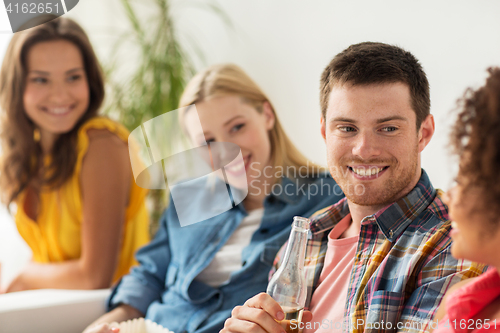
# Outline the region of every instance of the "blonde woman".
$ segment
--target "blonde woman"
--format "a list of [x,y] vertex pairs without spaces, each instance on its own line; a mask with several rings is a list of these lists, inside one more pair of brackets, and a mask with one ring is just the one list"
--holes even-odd
[[15,219],[18,230],[33,252],[33,259],[9,285],[5,292],[44,288],[91,289],[107,288],[130,270],[135,263],[134,252],[149,241],[148,216],[145,205],[146,190],[136,186],[131,171],[127,145],[128,133],[126,129],[109,119],[97,115],[104,97],[104,84],[99,64],[86,34],[76,22],[66,18],[58,18],[49,22],[15,34],[10,42],[0,71],[1,144],[0,193],[4,203],[17,205]]
[[[144,316],[175,332],[218,332],[230,316],[233,307],[244,302],[248,297],[265,290],[275,254],[288,237],[292,220],[295,215],[307,216],[338,201],[343,195],[331,177],[312,164],[295,148],[281,126],[271,102],[255,83],[238,66],[226,64],[213,66],[196,75],[189,83],[181,99],[180,107],[196,104],[196,108],[186,108],[181,117],[182,125],[194,144],[204,141],[209,143],[227,142],[239,145],[244,163],[248,193],[242,203],[224,213],[202,222],[181,228],[174,205],[170,205],[160,221],[160,229],[152,243],[139,251],[137,257],[141,265],[125,276],[113,292],[108,305],[111,311],[89,326],[86,332],[110,332],[107,323]],[[192,200],[194,212],[198,204],[195,196]],[[229,180],[229,185],[242,186]],[[196,126],[199,118],[202,128]]]

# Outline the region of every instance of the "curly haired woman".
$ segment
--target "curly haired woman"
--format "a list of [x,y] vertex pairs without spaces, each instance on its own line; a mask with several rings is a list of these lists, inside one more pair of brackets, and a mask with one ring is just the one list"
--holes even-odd
[[461,110],[452,132],[452,144],[454,152],[459,156],[459,172],[456,180],[457,184],[446,196],[453,228],[450,234],[453,240],[451,251],[454,257],[485,263],[491,266],[489,270],[481,276],[458,283],[452,287],[442,303],[435,318],[438,327],[434,333],[500,331],[500,257],[497,252],[500,241],[500,94],[500,68],[489,68],[489,75],[484,86],[476,90],[467,90],[462,101]]

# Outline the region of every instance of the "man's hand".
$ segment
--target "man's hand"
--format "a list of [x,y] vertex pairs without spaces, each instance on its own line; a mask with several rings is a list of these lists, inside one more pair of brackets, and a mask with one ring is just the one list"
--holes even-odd
[[104,323],[101,323],[88,328],[82,333],[119,333],[119,328],[111,328],[108,324]]
[[[223,328],[219,333],[280,333],[284,332],[284,328],[279,323],[279,321],[283,320],[285,315],[279,304],[266,293],[261,293],[244,302],[246,303],[242,306],[238,306],[233,309],[231,318],[227,319]],[[312,314],[308,311],[304,311],[302,321],[304,322],[312,320]]]

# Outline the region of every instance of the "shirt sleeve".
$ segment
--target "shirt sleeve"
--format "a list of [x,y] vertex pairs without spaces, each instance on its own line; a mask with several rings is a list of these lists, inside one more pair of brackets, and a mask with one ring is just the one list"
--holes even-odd
[[487,266],[465,260],[457,260],[451,254],[451,243],[443,250],[429,261],[423,268],[417,278],[417,288],[412,292],[403,309],[397,332],[404,332],[418,333],[429,332],[431,328],[436,329],[437,323],[433,322],[433,318],[446,292],[456,283],[465,279],[474,277],[479,275],[487,270]]
[[161,296],[165,291],[165,280],[171,257],[168,236],[168,232],[165,213],[160,221],[160,226],[153,241],[136,252],[136,258],[140,266],[133,267],[130,273],[122,278],[120,282],[114,287],[108,301],[107,307],[109,311],[121,304],[126,304],[131,306],[143,313],[145,315],[150,304],[157,300],[160,300]]

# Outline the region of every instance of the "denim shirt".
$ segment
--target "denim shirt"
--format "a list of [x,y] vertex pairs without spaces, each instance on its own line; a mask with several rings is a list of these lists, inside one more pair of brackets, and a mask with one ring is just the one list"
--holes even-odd
[[316,177],[297,180],[282,178],[280,187],[264,199],[264,213],[260,226],[254,233],[249,244],[242,250],[242,268],[232,273],[228,282],[216,289],[195,279],[201,271],[209,265],[216,253],[231,236],[247,213],[242,203],[224,213],[199,223],[181,227],[174,205],[171,203],[160,220],[160,227],[153,241],[138,251],[136,257],[140,265],[123,278],[113,290],[108,302],[109,310],[121,304],[127,304],[144,313],[145,317],[177,333],[186,332],[219,332],[234,307],[242,304],[251,297],[266,290],[269,272],[272,266],[274,258],[281,246],[288,238],[294,216],[309,216],[318,210],[333,204],[343,197],[341,190],[329,175],[323,174]]

